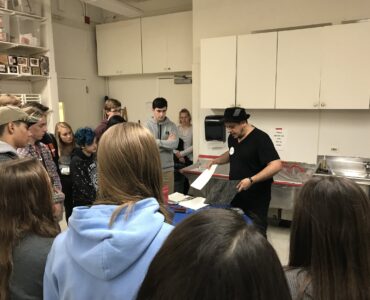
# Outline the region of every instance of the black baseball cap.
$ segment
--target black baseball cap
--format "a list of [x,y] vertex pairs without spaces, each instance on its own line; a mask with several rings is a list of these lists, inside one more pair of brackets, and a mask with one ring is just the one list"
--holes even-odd
[[250,114],[246,113],[245,109],[240,107],[231,107],[224,110],[224,122],[237,123],[241,123],[239,122],[246,121],[250,116]]

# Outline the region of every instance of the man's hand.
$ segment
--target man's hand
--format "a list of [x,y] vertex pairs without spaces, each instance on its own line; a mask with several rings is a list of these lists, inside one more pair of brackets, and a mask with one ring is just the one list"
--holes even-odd
[[213,164],[215,164],[214,160],[210,160],[212,161],[208,161],[205,166],[207,169],[210,169]]
[[246,190],[250,188],[252,184],[249,178],[244,178],[246,179],[241,180],[236,187],[238,190],[238,192],[240,192],[244,190]]

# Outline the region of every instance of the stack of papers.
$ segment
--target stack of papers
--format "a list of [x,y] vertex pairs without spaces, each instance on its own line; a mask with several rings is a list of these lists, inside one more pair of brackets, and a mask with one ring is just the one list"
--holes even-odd
[[184,207],[189,208],[195,210],[197,210],[208,205],[204,203],[206,199],[202,197],[197,197],[195,198],[191,196],[185,195],[181,193],[176,192],[174,193],[169,195],[169,201],[167,201],[171,204],[178,204]]
[[184,201],[182,201],[180,205],[190,209],[197,210],[204,207],[208,205],[204,203],[206,199],[202,197],[197,197],[190,200]]
[[169,195],[168,198],[169,201],[167,201],[171,204],[178,204],[178,203],[187,199],[187,196],[181,193],[176,192],[174,193]]

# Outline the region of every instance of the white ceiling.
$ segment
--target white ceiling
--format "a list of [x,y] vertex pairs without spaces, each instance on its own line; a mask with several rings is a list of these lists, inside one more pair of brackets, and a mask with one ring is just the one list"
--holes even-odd
[[[164,14],[192,10],[192,0],[118,0],[118,1],[141,10],[143,14],[142,15],[143,17],[147,16],[151,16]],[[112,15],[108,11],[106,15]],[[118,18],[121,19],[122,17]]]

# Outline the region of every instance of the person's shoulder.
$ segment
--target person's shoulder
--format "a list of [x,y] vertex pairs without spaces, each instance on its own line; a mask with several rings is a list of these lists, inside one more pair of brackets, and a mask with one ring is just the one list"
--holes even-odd
[[108,123],[108,119],[105,119],[103,120],[98,124],[94,130],[95,134],[101,134],[103,130],[104,131],[106,128]]
[[80,161],[82,159],[81,156],[81,152],[82,152],[80,148],[74,148],[71,155],[71,163],[73,162]]
[[174,228],[174,225],[164,222],[162,227],[162,231],[163,230],[165,234],[169,234]]
[[10,144],[0,141],[0,162],[18,158],[17,152]]
[[36,141],[36,145],[35,143],[36,147],[38,147],[44,149],[50,150],[49,149],[46,144],[45,145],[42,141],[38,141],[37,143]]
[[65,248],[66,246],[66,240],[69,229],[66,230],[57,235],[54,239],[49,251],[50,255],[58,257],[60,257],[61,253],[63,255],[67,252]]
[[[44,252],[46,258],[46,256],[49,252],[55,238],[53,237],[43,237],[39,235],[31,233],[25,236],[19,243],[17,247],[16,247],[14,251],[19,254],[19,253],[23,253],[22,255],[32,256],[35,255],[39,255]],[[28,250],[32,249],[32,251]]]
[[64,244],[65,242],[66,237],[69,230],[70,229],[66,228],[68,229],[60,233],[55,237],[53,241],[53,245],[56,244]]
[[43,143],[42,142],[38,142],[34,145],[40,149],[42,153],[46,155],[51,157],[52,159],[52,155],[49,147]]
[[29,243],[35,243],[42,246],[51,247],[52,244],[55,238],[56,237],[45,237],[35,234],[30,234],[27,238]]
[[177,125],[173,122],[167,117],[165,121],[165,123],[166,123],[175,129],[178,129]]
[[156,123],[153,118],[154,117],[149,117],[144,123],[143,125],[148,128],[151,129],[149,128],[153,127]]
[[15,159],[16,159],[19,157],[15,154],[13,154],[9,152],[3,152],[5,153],[0,153],[0,163]]
[[254,127],[253,131],[255,134],[266,135],[268,134],[264,131],[255,126],[252,127]]
[[48,144],[53,142],[51,135],[51,133],[47,132],[46,132],[40,141],[45,144]]
[[293,299],[297,299],[298,295],[300,291],[304,291],[304,298],[302,299],[312,299],[312,289],[309,278],[308,277],[308,273],[305,269],[299,268],[291,268],[289,267],[284,270],[288,285]]
[[107,125],[108,123],[108,119],[103,119],[103,121],[102,119],[100,123],[99,123],[97,127]]
[[306,272],[306,271],[300,268],[293,268],[289,267],[284,270],[287,277],[292,278],[297,278],[299,274],[300,275],[305,274]]
[[17,148],[17,150],[16,151],[19,156],[22,157],[30,156],[32,151],[32,146],[31,144],[27,144],[25,147],[21,148]]
[[254,135],[255,136],[261,139],[266,140],[264,139],[269,139],[269,140],[271,139],[268,133],[256,127],[255,126],[252,132]]

